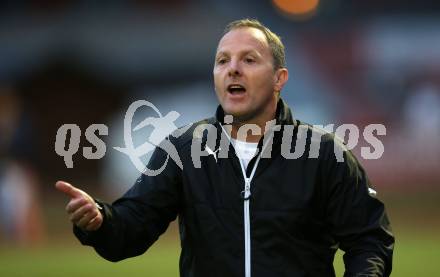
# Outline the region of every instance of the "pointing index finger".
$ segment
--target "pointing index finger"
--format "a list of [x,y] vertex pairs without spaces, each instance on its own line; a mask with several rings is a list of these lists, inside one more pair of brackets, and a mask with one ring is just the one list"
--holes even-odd
[[55,185],[56,189],[64,193],[72,198],[77,198],[81,196],[83,196],[82,195],[81,191],[76,188],[68,183],[63,181],[57,181]]

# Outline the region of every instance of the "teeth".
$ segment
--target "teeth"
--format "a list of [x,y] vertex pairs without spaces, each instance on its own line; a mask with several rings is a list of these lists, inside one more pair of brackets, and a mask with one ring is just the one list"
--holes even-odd
[[232,84],[234,85],[229,85],[227,89],[229,93],[234,94],[239,94],[245,92],[246,90],[243,86],[236,84]]
[[239,85],[231,85],[227,88],[230,89],[244,89],[244,87]]

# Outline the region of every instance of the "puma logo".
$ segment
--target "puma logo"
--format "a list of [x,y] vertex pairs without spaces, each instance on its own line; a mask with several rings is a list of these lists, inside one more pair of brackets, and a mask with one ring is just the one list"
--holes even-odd
[[220,146],[217,150],[214,151],[207,146],[205,146],[205,150],[208,154],[208,156],[211,155],[213,155],[214,158],[217,163],[217,153],[221,150]]

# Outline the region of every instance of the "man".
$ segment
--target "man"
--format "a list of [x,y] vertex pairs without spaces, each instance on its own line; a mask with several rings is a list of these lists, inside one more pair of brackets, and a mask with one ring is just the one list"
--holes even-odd
[[[333,259],[338,247],[345,251],[344,260],[346,268],[345,276],[390,276],[394,241],[383,204],[371,194],[366,174],[350,151],[343,151],[343,162],[337,161],[335,151],[344,147],[329,134],[323,134],[319,146],[319,158],[310,158],[307,154],[295,159],[285,159],[282,148],[283,130],[293,130],[290,141],[294,149],[300,130],[307,130],[306,151],[313,150],[312,134],[317,130],[292,118],[290,110],[280,97],[280,92],[289,77],[285,67],[284,46],[276,35],[256,20],[239,20],[229,24],[218,45],[213,73],[216,93],[220,103],[215,117],[195,123],[183,136],[169,138],[179,153],[184,168],[169,160],[163,172],[155,176],[142,175],[126,194],[111,205],[96,201],[86,193],[64,182],[57,182],[56,187],[70,196],[71,200],[66,208],[74,227],[74,232],[83,244],[93,246],[100,255],[113,262],[144,253],[178,215],[182,249],[180,260],[180,276],[244,276],[248,277],[287,276],[334,276]],[[158,147],[149,161],[148,168],[160,168],[167,159],[167,153]],[[193,145],[204,145],[207,155],[200,158],[200,168],[192,159]],[[206,125],[213,126],[217,135],[213,147],[206,132],[199,131]],[[224,136],[232,143],[226,145],[228,158],[222,158],[219,152],[225,149]],[[270,122],[281,128],[276,132]]]

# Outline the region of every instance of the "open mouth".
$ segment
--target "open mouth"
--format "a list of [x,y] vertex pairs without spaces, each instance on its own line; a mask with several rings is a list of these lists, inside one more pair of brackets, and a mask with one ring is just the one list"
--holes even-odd
[[232,84],[227,87],[227,90],[230,94],[235,95],[241,94],[246,92],[246,88],[244,86],[237,84]]

